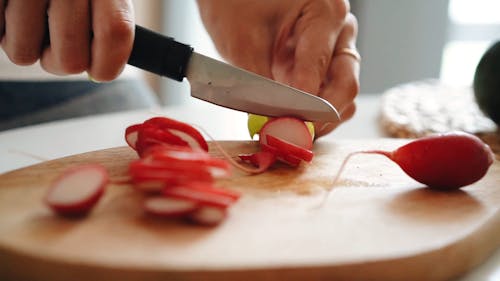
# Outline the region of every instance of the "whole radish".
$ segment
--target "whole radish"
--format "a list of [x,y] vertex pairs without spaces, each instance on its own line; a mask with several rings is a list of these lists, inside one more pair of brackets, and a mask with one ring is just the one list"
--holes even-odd
[[379,154],[385,156],[399,165],[404,172],[417,181],[426,185],[432,188],[447,190],[457,189],[471,184],[481,179],[487,172],[494,160],[494,155],[489,146],[481,141],[477,136],[462,132],[452,132],[444,134],[437,134],[421,138],[410,142],[393,151],[388,151],[374,150],[354,152],[347,157],[341,167],[335,181],[337,180],[347,161],[353,154]]

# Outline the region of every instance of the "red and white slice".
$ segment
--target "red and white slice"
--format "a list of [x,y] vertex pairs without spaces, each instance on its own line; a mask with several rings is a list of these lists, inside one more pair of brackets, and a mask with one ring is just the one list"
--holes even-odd
[[276,159],[289,165],[293,167],[299,166],[300,165],[302,160],[301,159],[289,154],[274,147],[266,144],[261,144],[261,148],[263,152],[264,151],[271,153],[275,155]]
[[[192,183],[196,186],[192,186],[188,183],[182,185],[167,187],[163,190],[162,194],[167,197],[171,197],[176,198],[194,201],[201,205],[206,206],[213,206],[223,208],[227,208],[237,200],[234,195],[228,194],[224,194],[221,192],[215,192],[211,189],[213,184],[204,182],[202,183]],[[208,187],[207,188],[203,188],[202,184],[203,185]]]
[[250,154],[242,154],[238,155],[240,159],[246,162],[250,162],[250,163],[255,166],[259,168],[255,172],[257,173],[265,171],[273,164],[275,163],[277,158],[276,154],[265,150]]
[[313,144],[311,134],[305,123],[301,120],[296,118],[290,117],[282,117],[269,120],[262,128],[259,135],[259,140],[261,144],[269,144],[267,139],[267,135],[270,135],[308,150],[312,149]]
[[184,216],[196,210],[198,206],[196,202],[191,200],[161,196],[155,196],[146,199],[144,203],[144,208],[147,213],[157,216],[169,218],[172,218]]
[[311,162],[313,158],[314,155],[312,151],[301,147],[294,144],[268,134],[267,137],[267,141],[268,145],[273,147],[277,149],[286,155],[290,155],[292,156],[300,159],[307,162]]
[[134,124],[136,125],[132,125],[126,128],[125,135],[125,139],[128,145],[135,150],[138,138],[139,132],[142,128],[142,124]]
[[200,148],[208,152],[208,145],[206,141],[200,132],[192,126],[186,123],[181,122],[176,120],[164,117],[155,117],[145,121],[144,124],[149,125],[166,130],[182,139],[192,148]]
[[103,166],[96,164],[86,165],[74,167],[66,171],[54,181],[45,198],[46,204],[57,213],[63,215],[83,215],[90,211],[99,200],[103,194],[106,186],[109,181],[109,176],[107,171]]

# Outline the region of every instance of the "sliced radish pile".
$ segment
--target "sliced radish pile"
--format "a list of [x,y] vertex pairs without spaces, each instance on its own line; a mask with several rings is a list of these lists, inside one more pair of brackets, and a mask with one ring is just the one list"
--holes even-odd
[[[130,162],[128,171],[129,181],[120,181],[120,183],[131,183],[136,191],[146,194],[143,206],[145,213],[164,218],[184,218],[188,221],[197,223],[201,225],[213,226],[223,221],[226,216],[228,208],[237,201],[241,194],[237,192],[214,185],[215,179],[229,176],[231,172],[231,166],[226,160],[212,157],[208,152],[208,145],[200,132],[188,124],[164,117],[155,117],[138,124],[130,125],[125,131],[125,140],[129,146],[137,152],[139,158]],[[46,195],[45,202],[57,213],[63,215],[79,215],[88,213],[102,195],[109,179],[106,169],[99,165],[83,165],[64,172],[53,184]]]
[[[240,197],[239,193],[222,188],[214,186],[215,179],[229,176],[232,168],[226,160],[212,157],[208,152],[208,145],[200,132],[188,124],[164,117],[154,117],[140,124],[136,124],[128,127],[125,133],[125,139],[130,147],[136,150],[140,158],[131,162],[129,166],[130,180],[136,190],[149,195],[144,204],[144,208],[147,213],[164,218],[181,217],[197,222],[203,225],[214,225],[222,221],[228,208]],[[204,208],[215,208],[216,211],[207,212]],[[222,213],[216,216],[211,213]]]
[[104,192],[109,179],[108,173],[106,169],[100,165],[96,164],[89,165],[77,166],[69,169],[64,172],[54,181],[45,198],[46,204],[58,214],[70,216],[86,215],[100,199]]
[[276,159],[293,167],[299,166],[301,162],[311,162],[314,155],[311,150],[313,145],[311,132],[303,121],[299,119],[291,117],[270,118],[259,131],[259,140],[261,151],[253,154],[243,154],[239,155],[240,159],[250,163],[259,168],[260,171],[263,172],[273,165]]
[[208,144],[200,132],[190,125],[176,120],[164,117],[156,117],[149,119],[140,124],[135,124],[128,127],[125,132],[125,139],[128,145],[135,150],[141,155],[150,147],[160,144],[164,144],[189,147],[193,149],[200,149],[208,151]]

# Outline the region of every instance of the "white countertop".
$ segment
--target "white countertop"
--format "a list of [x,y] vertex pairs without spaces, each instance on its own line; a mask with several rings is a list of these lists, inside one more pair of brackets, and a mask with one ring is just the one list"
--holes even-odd
[[[250,140],[246,125],[247,117],[246,113],[226,109],[193,99],[192,103],[188,106],[167,107],[153,111],[133,111],[101,115],[49,123],[0,132],[0,173],[6,172],[38,163],[44,160],[49,160],[85,152],[126,145],[124,138],[124,131],[127,126],[160,114],[188,123],[200,125],[216,140]],[[377,121],[379,100],[377,95],[360,95],[357,100],[357,112],[354,118],[341,126],[323,139],[375,138],[383,136],[379,129]],[[480,266],[458,281],[492,281],[500,280],[500,248],[493,256]]]

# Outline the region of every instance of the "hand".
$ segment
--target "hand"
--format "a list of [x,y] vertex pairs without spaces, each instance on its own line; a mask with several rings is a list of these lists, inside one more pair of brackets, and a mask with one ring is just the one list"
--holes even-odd
[[108,81],[117,77],[123,69],[132,49],[134,33],[134,14],[131,0],[0,0],[0,33],[1,45],[7,55],[12,62],[19,65],[31,65],[40,59],[41,66],[50,73],[61,75],[80,73],[86,71],[94,79],[98,81]]
[[349,13],[349,2],[341,0],[302,0],[292,1],[270,0],[266,1],[236,0],[215,1],[207,0],[198,0],[202,20],[220,54],[230,63],[327,99],[340,111],[341,121],[334,123],[315,123],[317,137],[322,136],[330,132],[339,125],[353,116],[355,109],[354,99],[359,90],[359,61],[350,55],[335,55],[344,48],[355,48],[357,32],[357,22],[354,16]]

